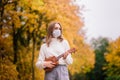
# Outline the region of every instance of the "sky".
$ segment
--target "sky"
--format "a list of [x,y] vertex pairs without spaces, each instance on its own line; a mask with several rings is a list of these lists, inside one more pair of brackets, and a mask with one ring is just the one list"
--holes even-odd
[[113,40],[117,39],[118,37],[119,35],[120,37],[120,0],[76,0],[76,3],[81,7],[82,11],[81,14],[82,12],[82,20],[84,21],[84,25],[85,24],[83,29],[86,31],[86,35],[88,40],[90,40],[92,38],[97,38],[101,36],[103,37],[107,37]]

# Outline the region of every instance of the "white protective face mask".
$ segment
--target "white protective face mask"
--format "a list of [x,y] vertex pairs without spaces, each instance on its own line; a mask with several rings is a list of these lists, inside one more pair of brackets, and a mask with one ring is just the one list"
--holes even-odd
[[61,31],[59,30],[54,30],[53,33],[53,37],[57,38],[58,37],[61,35]]

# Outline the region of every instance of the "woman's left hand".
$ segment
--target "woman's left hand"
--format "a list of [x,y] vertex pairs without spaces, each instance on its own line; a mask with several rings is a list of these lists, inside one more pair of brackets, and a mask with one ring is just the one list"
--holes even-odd
[[64,59],[66,59],[67,55],[68,57],[69,52],[65,52],[63,58]]

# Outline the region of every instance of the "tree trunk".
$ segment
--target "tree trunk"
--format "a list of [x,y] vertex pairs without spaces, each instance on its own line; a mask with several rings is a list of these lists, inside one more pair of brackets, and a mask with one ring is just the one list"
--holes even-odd
[[17,54],[18,50],[17,37],[16,32],[14,28],[14,24],[12,24],[13,30],[13,47],[14,59],[13,63],[16,64],[17,60],[17,56],[18,58]]
[[32,80],[35,80],[35,76],[34,69],[34,59],[35,47],[35,42],[36,44],[35,39],[35,35],[33,31],[33,44],[32,57]]

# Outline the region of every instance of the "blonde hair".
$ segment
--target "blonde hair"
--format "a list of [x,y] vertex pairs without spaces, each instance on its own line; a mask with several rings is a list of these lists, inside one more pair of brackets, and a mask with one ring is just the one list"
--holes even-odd
[[[46,43],[49,48],[49,45],[51,41],[51,40],[53,37],[52,33],[55,26],[55,24],[59,24],[61,28],[61,34],[62,32],[62,27],[60,23],[58,22],[51,22],[48,26],[47,30]],[[60,42],[61,41],[63,40],[62,35],[57,38]]]

